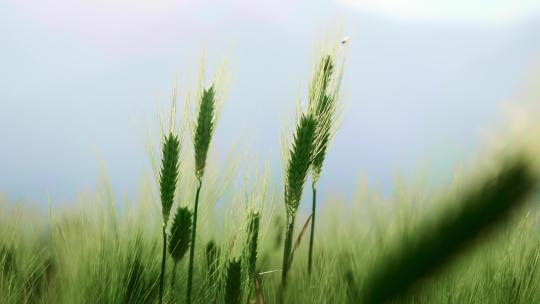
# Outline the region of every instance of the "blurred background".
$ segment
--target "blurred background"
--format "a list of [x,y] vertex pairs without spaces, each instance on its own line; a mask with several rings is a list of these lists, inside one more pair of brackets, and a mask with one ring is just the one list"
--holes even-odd
[[486,134],[504,117],[505,105],[519,103],[518,95],[540,59],[540,1],[370,0],[304,1],[207,1],[93,0],[81,1],[59,0],[35,1],[3,0],[0,6],[0,190],[10,201],[29,200],[45,203],[48,196],[54,201],[71,201],[80,191],[93,190],[98,179],[100,163],[104,163],[114,189],[130,197],[136,195],[142,179],[150,170],[146,145],[148,131],[157,127],[157,99],[164,108],[169,105],[172,88],[178,84],[180,102],[196,80],[201,54],[206,53],[207,67],[215,68],[228,56],[232,77],[229,95],[220,120],[210,156],[220,162],[234,149],[250,163],[269,164],[277,186],[281,183],[281,140],[283,125],[293,122],[296,99],[305,100],[308,80],[318,45],[328,35],[350,36],[342,95],[346,106],[341,128],[329,153],[320,185],[335,195],[353,196],[361,177],[384,193],[391,193],[397,172],[410,179],[421,175],[434,185],[445,182],[459,165],[484,147]]

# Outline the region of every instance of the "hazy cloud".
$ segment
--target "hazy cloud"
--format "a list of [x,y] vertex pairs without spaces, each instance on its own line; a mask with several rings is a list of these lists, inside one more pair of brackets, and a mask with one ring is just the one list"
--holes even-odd
[[435,1],[431,0],[339,0],[344,4],[362,11],[366,11],[380,13],[399,18],[403,18],[418,21],[445,22],[458,22],[477,23],[498,24],[512,22],[517,22],[532,18],[540,15],[540,1],[534,0],[506,1],[508,0],[475,0],[471,1],[463,0],[439,0]]

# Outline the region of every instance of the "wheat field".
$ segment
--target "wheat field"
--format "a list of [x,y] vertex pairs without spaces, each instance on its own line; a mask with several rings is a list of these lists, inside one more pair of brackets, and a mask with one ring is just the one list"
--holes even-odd
[[208,82],[202,81],[183,116],[177,114],[176,90],[170,108],[160,121],[161,131],[148,148],[153,170],[142,182],[137,200],[119,200],[105,177],[94,193],[80,194],[78,201],[63,208],[35,208],[23,202],[0,201],[0,294],[2,303],[485,303],[539,303],[540,221],[537,164],[540,157],[531,140],[520,140],[512,149],[484,152],[474,164],[456,174],[450,183],[434,190],[411,182],[397,183],[391,196],[384,196],[363,183],[358,186],[356,197],[348,202],[332,197],[318,206],[317,193],[331,191],[317,185],[324,176],[324,161],[327,153],[332,153],[332,140],[346,114],[340,105],[341,76],[346,70],[345,62],[336,48],[322,54],[314,66],[305,100],[298,104],[296,115],[283,139],[283,181],[275,181],[267,171],[253,172],[239,182],[241,158],[232,155],[227,163],[217,164],[209,160],[214,132],[219,126],[219,114],[226,98],[226,67]]

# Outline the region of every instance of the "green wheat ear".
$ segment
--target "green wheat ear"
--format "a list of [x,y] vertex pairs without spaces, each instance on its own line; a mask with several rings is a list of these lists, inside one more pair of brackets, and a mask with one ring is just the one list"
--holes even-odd
[[171,132],[164,140],[162,166],[160,178],[160,191],[162,207],[163,222],[166,227],[174,200],[175,191],[178,178],[179,157],[180,151],[180,143],[178,137]]
[[334,59],[332,55],[325,55],[321,60],[314,74],[310,88],[309,97],[309,105],[310,111],[316,115],[319,115],[323,113],[328,111],[332,106],[331,102],[335,99],[325,98],[330,96],[329,87],[330,81],[332,77],[334,70]]
[[333,133],[337,98],[337,93],[340,89],[338,84],[332,93],[330,90],[329,84],[334,71],[334,59],[332,55],[325,55],[322,59],[314,75],[310,89],[309,108],[310,113],[316,118],[317,122],[316,138],[314,146],[312,170],[313,179],[316,184],[321,173],[326,153]]
[[186,207],[179,207],[177,210],[172,223],[171,229],[171,233],[169,239],[169,253],[173,259],[176,264],[184,257],[187,252],[189,248],[191,235],[192,223],[192,212]]
[[314,142],[316,127],[316,121],[312,114],[303,114],[301,117],[296,129],[296,133],[293,140],[293,145],[290,151],[286,171],[285,196],[285,201],[287,212],[289,217],[294,217],[298,208],[307,176],[308,171],[312,162],[312,151]]
[[226,283],[225,298],[225,304],[237,304],[241,303],[242,296],[241,279],[241,263],[240,259],[235,259],[230,261],[228,266],[227,273]]
[[246,243],[248,248],[248,272],[251,279],[254,279],[256,274],[256,266],[258,250],[258,241],[260,222],[260,213],[256,212],[251,212],[248,217],[249,221],[247,233],[248,238]]
[[522,159],[516,159],[501,170],[499,174],[486,180],[468,192],[460,201],[459,207],[452,215],[447,212],[443,216],[424,223],[413,236],[400,244],[384,258],[365,282],[362,293],[351,292],[352,295],[357,295],[357,299],[351,299],[351,303],[381,303],[389,301],[405,294],[414,287],[417,282],[434,274],[454,259],[459,254],[470,248],[474,243],[507,219],[511,215],[511,211],[524,204],[528,196],[533,190],[536,180],[530,171],[528,162]]
[[201,180],[204,173],[208,151],[215,124],[216,99],[214,86],[212,84],[208,89],[204,89],[200,98],[197,120],[194,135],[194,140],[196,173],[197,179]]

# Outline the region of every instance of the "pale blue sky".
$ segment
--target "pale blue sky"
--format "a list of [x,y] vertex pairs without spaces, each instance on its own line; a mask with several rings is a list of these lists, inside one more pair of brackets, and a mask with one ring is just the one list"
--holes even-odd
[[115,189],[133,194],[148,165],[145,149],[145,128],[156,123],[156,97],[160,96],[163,104],[168,101],[175,74],[181,79],[195,77],[201,51],[206,49],[209,66],[216,66],[228,53],[234,77],[215,139],[214,156],[230,151],[231,145],[240,141],[247,152],[269,161],[276,176],[281,172],[281,129],[292,113],[298,93],[304,94],[314,48],[318,41],[340,28],[350,39],[343,91],[348,107],[341,129],[329,154],[321,184],[336,193],[353,194],[359,176],[366,176],[372,185],[388,192],[396,170],[412,172],[428,163],[432,174],[443,178],[451,174],[455,163],[468,159],[483,143],[482,133],[497,121],[502,105],[518,93],[540,53],[540,6],[537,1],[384,1],[364,0],[320,1],[118,1],[25,1],[3,0],[0,11],[0,117],[0,191],[13,200],[26,198],[44,201],[48,192],[54,200],[71,200],[78,191],[94,189],[98,174],[98,155],[104,160]]

